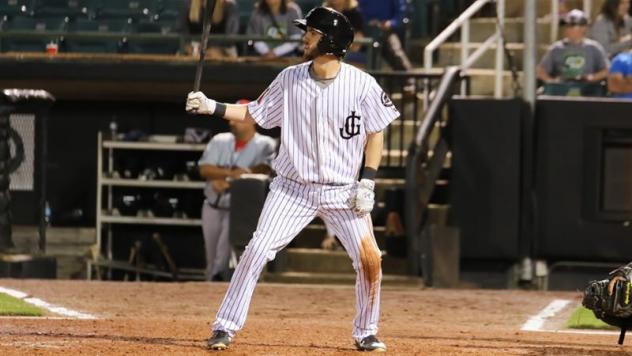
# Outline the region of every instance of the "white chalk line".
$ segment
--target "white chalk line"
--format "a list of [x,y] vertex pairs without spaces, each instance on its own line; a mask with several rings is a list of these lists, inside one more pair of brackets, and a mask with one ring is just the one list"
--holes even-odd
[[521,330],[526,331],[541,331],[542,328],[547,320],[553,317],[557,313],[565,308],[570,302],[570,300],[559,299],[555,299],[548,305],[537,314],[529,318],[522,326]]
[[54,313],[75,319],[83,319],[88,320],[97,319],[97,317],[91,314],[81,312],[70,309],[56,305],[51,304],[38,298],[34,298],[23,292],[17,290],[6,288],[0,286],[0,292],[21,300],[25,302],[47,310]]
[[563,309],[570,304],[571,300],[555,299],[537,314],[529,318],[523,325],[521,329],[523,331],[556,333],[600,335],[618,335],[619,331],[593,330],[585,330],[563,329],[556,330],[544,329],[543,328],[547,320],[552,318]]

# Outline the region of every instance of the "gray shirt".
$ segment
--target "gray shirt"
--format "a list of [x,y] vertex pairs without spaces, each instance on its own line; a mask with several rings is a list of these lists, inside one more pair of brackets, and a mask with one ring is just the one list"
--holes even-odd
[[607,68],[609,64],[607,56],[602,46],[596,41],[589,39],[585,39],[580,43],[573,43],[565,39],[553,43],[549,48],[539,64],[550,76],[567,80],[573,80],[589,74],[593,74]]
[[[276,141],[271,137],[255,133],[255,136],[247,143],[245,147],[238,151],[235,150],[235,136],[231,133],[221,133],[216,135],[211,139],[198,163],[199,166],[206,165],[212,165],[224,168],[249,168],[256,165],[263,164],[271,165],[271,162],[275,155],[276,149]],[[216,204],[221,208],[228,208],[230,205],[230,194],[226,193],[221,195],[214,191],[209,181],[207,183],[204,192],[208,203]]]
[[[287,12],[276,15],[265,13],[257,9],[251,15],[247,29],[247,34],[277,38],[285,38],[300,39],[302,36],[302,30],[297,27],[293,24],[294,20],[302,18],[302,13],[299,7],[292,2],[287,4]],[[254,45],[256,51],[260,54],[264,54],[272,50],[276,56],[283,56],[289,54],[295,50],[299,44],[298,42],[271,42],[257,41]],[[273,15],[278,28],[272,19]]]
[[619,39],[624,36],[629,35],[632,31],[632,20],[627,14],[624,18],[624,25],[618,34],[614,24],[611,20],[600,14],[591,27],[589,33],[589,37],[600,43],[606,51],[609,56],[612,57],[618,53],[627,49],[632,48],[632,40],[620,42]]

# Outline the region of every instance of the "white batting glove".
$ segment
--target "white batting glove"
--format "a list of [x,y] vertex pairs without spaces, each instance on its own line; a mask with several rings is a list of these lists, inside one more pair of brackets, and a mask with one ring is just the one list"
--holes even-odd
[[370,179],[361,179],[357,186],[355,194],[351,198],[349,206],[357,215],[357,216],[362,217],[371,212],[374,206],[374,192],[375,182]]
[[212,115],[215,111],[216,105],[216,101],[211,99],[207,98],[204,93],[198,91],[196,92],[190,92],[187,97],[186,104],[185,108],[188,113],[199,114],[205,114]]

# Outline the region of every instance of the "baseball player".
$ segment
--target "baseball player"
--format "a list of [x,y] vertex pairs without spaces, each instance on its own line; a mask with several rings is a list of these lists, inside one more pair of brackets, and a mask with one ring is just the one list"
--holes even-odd
[[230,183],[232,179],[238,178],[244,173],[270,173],[270,163],[275,154],[276,143],[274,139],[257,133],[253,122],[230,121],[231,132],[217,134],[211,139],[198,163],[200,175],[207,180],[204,192],[206,198],[203,204],[202,211],[203,232],[206,252],[206,276],[208,280],[218,281],[225,280],[231,251],[229,240],[230,198]]
[[236,121],[253,121],[264,128],[281,127],[281,132],[279,153],[272,163],[277,176],[272,183],[256,229],[240,260],[212,327],[213,332],[207,344],[210,349],[220,350],[228,347],[237,332],[243,327],[257,280],[264,266],[317,215],[330,224],[351,258],[356,272],[356,314],[353,324],[353,338],[358,349],[365,351],[386,351],[386,345],[377,339],[381,281],[381,253],[376,243],[369,214],[374,204],[374,179],[381,159],[383,146],[383,130],[400,114],[372,76],[352,66],[345,64],[342,60],[353,40],[353,30],[346,17],[331,8],[319,7],[309,12],[305,19],[294,21],[295,25],[304,30],[303,42],[305,63],[289,67],[282,71],[257,100],[245,105],[234,105],[219,103],[206,97],[200,92],[189,93],[186,104],[186,111]]

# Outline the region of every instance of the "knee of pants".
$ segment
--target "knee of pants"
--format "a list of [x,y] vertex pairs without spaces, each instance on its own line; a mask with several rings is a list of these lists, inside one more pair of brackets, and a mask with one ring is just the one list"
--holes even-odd
[[265,256],[265,261],[269,261],[273,260],[277,252],[272,247],[271,241],[267,239],[261,238],[259,233],[255,232],[252,239],[246,247],[244,252],[244,256],[249,256],[253,258],[256,258],[260,256]]
[[372,247],[367,246],[367,248],[361,249],[359,258],[354,261],[353,266],[357,273],[363,273],[367,279],[374,281],[380,280],[382,275],[381,266],[381,253],[379,249]]

